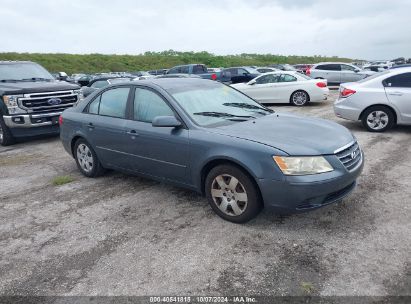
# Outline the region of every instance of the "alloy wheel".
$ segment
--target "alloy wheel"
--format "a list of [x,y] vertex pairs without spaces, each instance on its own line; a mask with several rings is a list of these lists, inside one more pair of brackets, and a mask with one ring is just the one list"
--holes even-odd
[[87,173],[91,172],[93,168],[94,163],[94,159],[91,151],[87,145],[83,143],[82,143],[78,146],[77,151],[77,158],[80,166],[82,170],[83,170]]
[[387,113],[386,113],[382,111],[372,111],[367,117],[367,124],[369,127],[370,128],[374,130],[380,130],[386,127],[389,121],[389,117],[388,117]]
[[294,104],[297,105],[304,105],[307,101],[307,94],[305,92],[299,91],[294,93],[292,99]]
[[242,214],[247,208],[248,200],[247,193],[244,186],[240,183],[238,179],[233,176],[226,174],[218,175],[213,181],[211,187],[211,195],[214,202],[221,211],[225,214],[231,216],[238,216]]

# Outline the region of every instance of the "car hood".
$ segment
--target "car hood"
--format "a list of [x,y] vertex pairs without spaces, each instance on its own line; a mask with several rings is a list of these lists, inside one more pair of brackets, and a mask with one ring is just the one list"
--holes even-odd
[[336,123],[323,119],[309,118],[290,114],[280,113],[275,113],[257,119],[225,126],[214,128],[212,132],[228,136],[235,137],[267,145],[281,150],[290,155],[302,156],[323,155],[333,154],[336,150],[354,141],[354,137],[348,129]]
[[47,92],[58,91],[73,90],[81,88],[76,84],[69,83],[64,81],[53,81],[49,82],[41,81],[36,81],[34,82],[14,82],[0,83],[0,91],[4,92],[4,94],[19,94],[32,93]]

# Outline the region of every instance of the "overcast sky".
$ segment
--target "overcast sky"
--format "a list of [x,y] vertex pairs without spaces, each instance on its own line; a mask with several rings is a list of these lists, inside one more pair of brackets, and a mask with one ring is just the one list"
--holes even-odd
[[148,51],[176,50],[181,51],[206,51],[218,54],[263,53],[290,55],[323,55],[367,59],[391,59],[402,56],[411,58],[411,0],[294,0],[201,0],[34,0],[0,0],[0,52],[38,52],[126,54],[136,54]]

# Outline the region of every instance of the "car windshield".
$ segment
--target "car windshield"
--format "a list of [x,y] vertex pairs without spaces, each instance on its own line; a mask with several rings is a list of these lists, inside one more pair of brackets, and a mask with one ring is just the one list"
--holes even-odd
[[250,98],[228,86],[222,84],[216,83],[205,85],[202,82],[199,86],[198,84],[170,89],[168,91],[192,119],[197,124],[204,127],[210,127],[234,123],[251,119],[267,115],[273,113],[273,111],[261,105]]
[[244,67],[245,70],[251,74],[258,74],[261,72],[258,72],[258,70],[251,67]]
[[47,81],[54,80],[53,76],[46,70],[38,64],[32,63],[8,63],[6,64],[0,64],[0,81],[28,81],[45,80]]
[[286,71],[296,71],[296,69],[292,66],[288,64],[284,64],[283,66]]
[[139,71],[141,72],[137,72],[142,76],[151,76],[151,74],[148,74],[150,73],[143,71]]

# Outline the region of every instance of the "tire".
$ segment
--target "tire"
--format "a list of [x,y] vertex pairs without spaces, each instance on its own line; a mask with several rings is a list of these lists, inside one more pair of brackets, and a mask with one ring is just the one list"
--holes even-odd
[[77,166],[81,173],[87,177],[93,177],[91,178],[97,177],[102,175],[105,171],[97,157],[96,153],[88,142],[81,138],[75,142],[73,154],[76,161]]
[[13,144],[15,141],[15,140],[10,130],[6,125],[2,116],[0,114],[0,145],[4,146],[8,146]]
[[309,101],[309,96],[307,92],[300,90],[298,91],[296,91],[291,95],[290,100],[291,103],[296,106],[302,106],[306,105]]
[[384,106],[376,105],[378,106],[373,106],[365,110],[362,116],[362,124],[368,131],[373,132],[383,132],[388,130],[392,128],[396,124],[394,112],[388,107]]
[[262,208],[262,204],[257,186],[249,176],[240,169],[234,166],[228,164],[214,167],[208,174],[205,181],[205,190],[206,196],[211,207],[221,218],[234,223],[244,223],[254,218],[259,213]]

